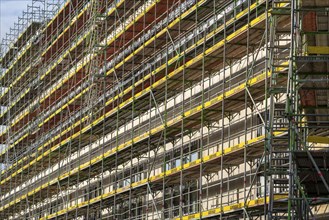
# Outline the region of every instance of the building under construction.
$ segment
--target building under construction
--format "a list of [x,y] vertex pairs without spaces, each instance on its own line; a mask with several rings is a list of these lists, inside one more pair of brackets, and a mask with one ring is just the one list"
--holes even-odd
[[0,98],[1,105],[0,122],[0,219],[79,219],[83,220],[110,219],[277,219],[329,219],[329,0],[31,0],[31,4],[1,41]]

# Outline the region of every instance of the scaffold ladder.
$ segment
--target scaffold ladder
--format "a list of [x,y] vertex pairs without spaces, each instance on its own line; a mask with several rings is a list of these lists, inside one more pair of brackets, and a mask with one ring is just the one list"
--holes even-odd
[[105,61],[106,45],[102,45],[102,37],[104,34],[106,22],[104,22],[105,18],[101,11],[104,6],[105,1],[91,0],[91,4],[90,11],[91,22],[90,26],[92,29],[90,36],[87,43],[89,44],[87,53],[89,53],[95,58],[92,58],[88,69],[88,79],[90,88],[87,99],[87,103],[88,107],[90,116],[86,123],[88,123],[93,119],[97,118],[101,113],[102,106],[99,106],[104,102],[98,102],[99,97],[103,94],[103,90],[105,78]]
[[269,70],[271,74],[269,89],[269,95],[270,99],[269,104],[268,143],[267,149],[269,156],[269,160],[267,172],[269,183],[269,194],[270,198],[268,210],[268,219],[289,219],[289,215],[288,212],[294,212],[291,208],[290,199],[281,201],[275,201],[274,199],[275,195],[286,195],[291,193],[293,182],[291,177],[292,165],[292,155],[289,143],[289,121],[287,117],[286,106],[285,100],[287,96],[287,84],[289,68],[289,59],[291,47],[290,38],[291,33],[290,30],[285,28],[282,20],[290,14],[290,1],[276,0],[272,2],[272,7],[271,14],[269,18],[270,23],[269,24],[270,32],[269,41]]
[[[90,3],[91,4],[89,13],[90,19],[90,24],[91,32],[89,37],[87,40],[88,47],[86,53],[91,56],[91,60],[87,69],[87,80],[89,88],[87,96],[85,101],[88,112],[88,120],[86,120],[86,124],[90,124],[94,120],[102,115],[105,104],[103,98],[103,102],[99,102],[100,97],[105,96],[104,88],[105,84],[105,78],[106,70],[105,72],[106,50],[106,44],[102,44],[106,29],[107,29],[106,24],[107,24],[105,15],[103,15],[102,11],[105,7],[107,1],[91,0]],[[87,213],[83,216],[87,219],[96,219],[100,218],[101,214],[101,210],[87,208]],[[88,187],[85,192],[87,200],[91,200],[94,196],[94,189],[90,182],[91,174],[91,170],[89,170],[87,175],[89,175]],[[90,144],[97,139],[97,135],[95,135],[95,131],[92,127],[88,137]],[[89,160],[91,160],[92,151],[89,146]]]

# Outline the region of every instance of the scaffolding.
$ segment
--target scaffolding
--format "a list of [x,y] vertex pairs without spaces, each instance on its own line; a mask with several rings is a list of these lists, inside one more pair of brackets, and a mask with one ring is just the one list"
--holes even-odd
[[32,0],[32,5],[3,41],[1,52],[1,87],[0,215],[2,219],[254,219],[324,219],[328,217],[329,176],[327,171],[329,114],[328,106],[329,28],[328,1],[318,0],[104,0]]

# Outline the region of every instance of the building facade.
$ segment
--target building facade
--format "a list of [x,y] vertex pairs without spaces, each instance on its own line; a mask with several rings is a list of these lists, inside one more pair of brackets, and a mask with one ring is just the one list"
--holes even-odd
[[328,219],[329,175],[328,171],[329,117],[329,44],[329,0],[76,0],[32,0],[31,5],[2,42],[1,59],[1,115],[1,132],[0,219],[241,219]]

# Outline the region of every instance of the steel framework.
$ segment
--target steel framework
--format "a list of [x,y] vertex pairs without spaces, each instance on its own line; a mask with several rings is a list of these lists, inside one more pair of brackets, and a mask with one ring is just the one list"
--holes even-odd
[[32,0],[27,11],[2,42],[0,80],[1,85],[0,213],[1,219],[241,219],[326,219],[328,215],[329,177],[327,165],[329,137],[329,77],[329,28],[329,0],[102,0]]

